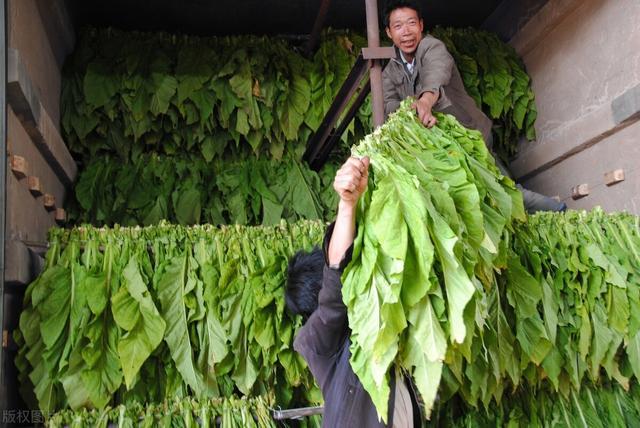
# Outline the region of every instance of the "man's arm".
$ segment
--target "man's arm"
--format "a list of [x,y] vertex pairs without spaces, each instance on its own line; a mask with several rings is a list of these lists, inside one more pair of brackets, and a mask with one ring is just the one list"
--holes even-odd
[[436,120],[432,113],[433,107],[439,99],[442,87],[448,85],[451,79],[453,67],[455,63],[453,58],[442,41],[428,36],[420,43],[424,45],[424,49],[417,60],[417,66],[419,66],[419,81],[416,90],[417,99],[414,106],[420,119],[425,126],[430,127],[436,125]]
[[350,260],[350,255],[355,233],[355,213],[358,199],[367,186],[369,158],[358,159],[352,156],[337,172],[334,182],[334,188],[340,197],[338,212],[335,223],[330,226],[324,243],[325,265],[323,272],[323,281],[318,300],[318,307],[303,326],[304,333],[296,339],[295,348],[304,355],[308,351],[317,355],[330,356],[338,351],[347,331],[347,311],[342,299],[341,289],[342,285],[340,278],[343,270]]

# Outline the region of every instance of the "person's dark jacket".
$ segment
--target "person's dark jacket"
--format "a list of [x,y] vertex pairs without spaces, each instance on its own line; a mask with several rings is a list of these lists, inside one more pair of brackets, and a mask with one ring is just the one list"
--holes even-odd
[[443,42],[427,34],[420,42],[415,53],[415,64],[413,73],[409,74],[402,61],[398,48],[396,46],[396,58],[392,58],[382,72],[385,117],[396,110],[404,99],[411,96],[419,96],[428,91],[439,93],[439,98],[432,111],[453,114],[463,126],[480,131],[488,145],[492,139],[491,134],[492,122],[482,111],[468,94],[454,60]]
[[[352,369],[350,363],[350,330],[348,326],[347,311],[342,299],[341,286],[341,274],[351,258],[353,246],[348,249],[339,266],[334,269],[329,266],[327,254],[329,241],[334,227],[330,225],[326,233],[323,246],[325,261],[322,286],[319,295],[317,308],[296,335],[294,342],[294,349],[301,354],[306,361],[323,394],[324,402],[323,427],[339,428],[344,427],[355,428],[386,427],[378,418],[373,402]],[[392,379],[389,407],[388,426],[392,426],[393,411],[395,400],[395,380]]]

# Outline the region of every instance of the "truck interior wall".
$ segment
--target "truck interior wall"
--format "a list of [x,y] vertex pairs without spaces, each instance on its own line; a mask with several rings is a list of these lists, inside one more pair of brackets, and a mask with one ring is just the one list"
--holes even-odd
[[[26,161],[26,174],[22,176],[7,168],[6,179],[6,230],[4,239],[5,259],[5,287],[3,295],[3,332],[7,332],[0,390],[0,399],[3,409],[26,409],[20,401],[13,357],[16,351],[10,336],[17,326],[25,287],[39,271],[40,256],[46,249],[47,231],[56,224],[55,211],[44,207],[44,193],[54,196],[58,208],[62,207],[70,181],[75,176],[75,165],[60,136],[60,107],[61,73],[64,60],[74,46],[74,30],[64,1],[24,0],[6,0],[7,50],[7,95],[6,99],[7,119],[6,145],[8,157],[18,156]],[[29,176],[39,179],[42,194],[32,193],[29,188]]]
[[[557,195],[572,208],[589,208],[599,205],[610,211],[625,209],[635,214],[640,214],[640,151],[637,146],[640,135],[640,28],[640,3],[634,0],[550,0],[511,38],[510,43],[523,59],[532,78],[538,112],[536,127],[537,141],[521,144],[519,156],[511,163],[512,170],[527,188],[552,196]],[[611,186],[604,185],[604,174],[617,169],[624,169],[625,181]],[[578,200],[572,200],[571,189],[581,184],[589,184],[590,195]]]
[[[496,13],[503,13],[503,36],[514,33],[509,42],[522,57],[533,80],[539,114],[536,142],[522,143],[520,155],[512,164],[513,172],[531,189],[551,195],[557,195],[573,208],[589,208],[599,204],[608,210],[624,209],[640,215],[640,146],[640,26],[640,4],[635,0],[529,0],[524,11],[506,0]],[[45,192],[55,195],[57,206],[61,206],[69,186],[50,154],[63,163],[70,155],[59,147],[61,140],[59,134],[61,72],[64,59],[74,46],[74,29],[64,0],[7,0],[8,47],[20,64],[8,64],[19,76],[15,88],[29,92],[31,104],[22,107],[29,109],[37,123],[30,123],[23,111],[16,111],[19,103],[9,100],[7,107],[7,154],[22,156],[28,161],[28,174],[39,177]],[[5,247],[8,288],[4,296],[4,331],[14,331],[19,316],[24,289],[37,270],[35,253],[42,252],[46,243],[47,229],[56,224],[53,212],[43,208],[41,197],[29,192],[26,179],[7,171],[7,214]],[[20,408],[15,368],[11,367],[13,351],[10,344],[4,359],[0,400],[3,408]],[[625,181],[610,187],[604,185],[603,173],[620,168],[625,170]],[[588,197],[575,201],[570,198],[572,186],[589,183],[591,192]],[[496,14],[485,23],[485,28],[496,31],[501,20]],[[38,137],[54,149],[46,157],[41,146],[35,142]],[[50,126],[47,132],[42,132],[44,117]],[[507,17],[515,20],[505,27]]]
[[[24,174],[7,173],[7,230],[5,242],[7,271],[5,279],[8,283],[25,284],[32,279],[30,275],[31,253],[41,251],[46,244],[48,229],[56,224],[54,211],[44,207],[44,195],[49,194],[55,198],[57,208],[61,208],[70,182],[75,174],[75,165],[60,135],[60,108],[61,72],[64,59],[73,47],[73,29],[63,1],[46,2],[37,0],[7,0],[8,58],[8,74],[7,117],[8,121],[7,144],[8,155],[21,157],[26,163]],[[40,194],[29,190],[29,177],[37,177],[40,184]]]

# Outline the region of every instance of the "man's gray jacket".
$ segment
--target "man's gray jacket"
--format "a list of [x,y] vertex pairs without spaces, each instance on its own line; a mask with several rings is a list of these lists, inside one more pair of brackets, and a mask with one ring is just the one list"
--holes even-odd
[[432,110],[438,112],[453,114],[463,126],[468,128],[479,130],[482,134],[486,143],[490,145],[492,121],[477,107],[475,102],[466,92],[462,79],[453,59],[443,42],[427,34],[418,45],[415,55],[415,65],[411,76],[403,63],[398,48],[396,48],[396,58],[391,59],[383,71],[383,85],[385,117],[398,108],[401,101],[411,96],[418,97],[426,91],[439,92],[439,98]]

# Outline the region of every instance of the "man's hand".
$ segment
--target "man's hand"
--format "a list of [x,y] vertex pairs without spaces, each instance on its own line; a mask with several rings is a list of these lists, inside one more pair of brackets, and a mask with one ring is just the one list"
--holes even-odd
[[346,251],[353,242],[355,234],[355,225],[357,201],[366,188],[368,181],[368,169],[370,161],[368,157],[357,158],[352,156],[347,160],[337,172],[334,182],[334,188],[340,198],[336,219],[328,250],[328,260],[330,267],[337,267],[343,259]]
[[419,99],[417,99],[411,106],[415,109],[420,120],[427,128],[430,128],[437,124],[437,119],[433,116],[432,112],[432,108],[439,98],[439,95],[440,94],[428,91],[422,94]]
[[352,156],[347,160],[337,172],[333,185],[334,189],[339,195],[341,204],[346,204],[355,206],[359,198],[366,188],[368,180],[369,157],[358,158]]

